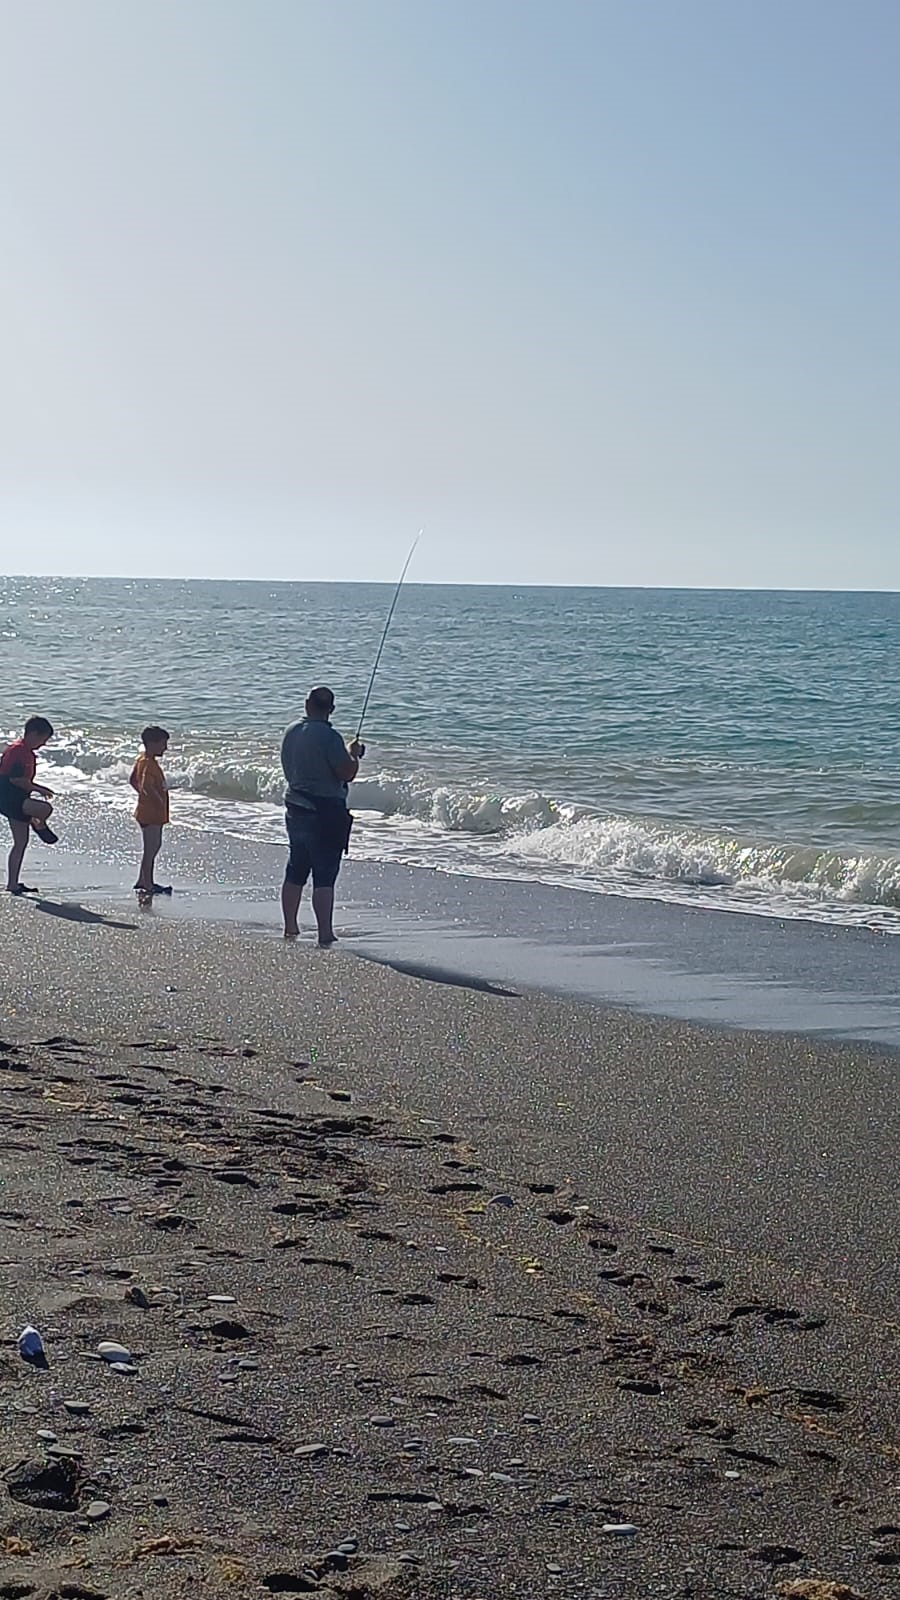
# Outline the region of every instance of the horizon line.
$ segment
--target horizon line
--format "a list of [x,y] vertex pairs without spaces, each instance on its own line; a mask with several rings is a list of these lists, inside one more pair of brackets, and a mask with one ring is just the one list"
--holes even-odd
[[[527,580],[519,582],[425,580],[405,580],[404,588],[583,590],[611,592],[807,594],[900,594],[900,587],[827,587],[761,584],[748,585],[734,584],[562,583]],[[396,586],[396,579],[307,579],[231,577],[103,573],[85,574],[2,572],[0,578],[49,582],[174,583],[197,584],[249,584],[261,586],[382,587],[390,589]]]

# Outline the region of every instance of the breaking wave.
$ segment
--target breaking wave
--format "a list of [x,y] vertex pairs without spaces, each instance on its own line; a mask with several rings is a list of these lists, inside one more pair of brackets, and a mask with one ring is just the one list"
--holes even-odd
[[[810,917],[900,930],[900,855],[739,836],[736,832],[605,810],[532,790],[508,794],[472,783],[436,783],[428,773],[401,777],[386,771],[354,784],[351,802],[360,822],[356,852],[371,859],[395,860],[459,872],[530,878],[600,892],[680,900],[769,915]],[[166,762],[170,787],[192,797],[183,819],[188,825],[254,833],[277,825],[284,784],[275,750],[260,754],[247,743],[223,738],[219,749],[208,748],[174,748]],[[74,731],[44,753],[56,767],[56,785],[80,790],[108,804],[132,806],[126,779],[134,756],[133,741],[99,740]]]
[[610,871],[633,880],[680,884],[693,888],[749,891],[811,901],[833,900],[877,907],[900,908],[900,856],[823,850],[813,846],[754,841],[622,816],[583,816],[554,825],[538,834],[504,840],[503,852],[539,867],[560,867],[586,877],[605,877]]

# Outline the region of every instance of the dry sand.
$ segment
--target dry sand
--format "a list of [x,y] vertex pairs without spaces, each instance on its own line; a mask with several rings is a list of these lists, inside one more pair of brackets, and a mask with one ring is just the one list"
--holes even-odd
[[[722,1597],[834,1600],[895,1595],[900,1568],[896,1226],[897,1063],[889,1056],[651,1022],[536,996],[493,996],[421,982],[346,956],[194,927],[116,926],[8,902],[0,905],[2,1153],[0,1157],[0,1599],[322,1594],[401,1596]],[[44,1335],[46,1370],[21,1361],[14,1339],[28,1320]],[[118,1372],[96,1357],[102,1339],[122,1342],[135,1370]]]

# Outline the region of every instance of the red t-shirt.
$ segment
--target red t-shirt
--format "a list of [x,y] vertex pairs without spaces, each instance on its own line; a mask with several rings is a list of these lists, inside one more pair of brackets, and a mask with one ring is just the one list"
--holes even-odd
[[8,779],[24,779],[33,784],[36,771],[36,753],[21,739],[10,744],[0,758],[0,777]]

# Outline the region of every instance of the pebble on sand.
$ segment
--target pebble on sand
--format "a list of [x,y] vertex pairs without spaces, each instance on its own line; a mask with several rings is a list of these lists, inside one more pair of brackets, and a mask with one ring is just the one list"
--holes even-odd
[[107,1501],[97,1500],[90,1503],[86,1509],[85,1514],[88,1520],[93,1522],[102,1520],[109,1514],[111,1507]]
[[293,1452],[294,1456],[302,1459],[313,1460],[325,1456],[328,1452],[328,1446],[323,1443],[311,1443],[296,1448]]
[[636,1525],[629,1523],[604,1523],[601,1528],[601,1533],[609,1536],[628,1537],[632,1537],[636,1535],[638,1531]]
[[97,1345],[96,1352],[104,1361],[111,1363],[131,1364],[132,1358],[130,1351],[118,1342],[112,1341],[102,1341]]

